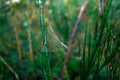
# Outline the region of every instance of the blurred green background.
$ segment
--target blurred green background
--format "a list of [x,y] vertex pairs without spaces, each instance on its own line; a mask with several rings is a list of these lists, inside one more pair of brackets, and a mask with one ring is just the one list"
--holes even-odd
[[[46,31],[47,39],[46,38],[47,43],[48,55],[47,57],[50,62],[50,68],[52,72],[52,76],[53,80],[57,80],[60,76],[61,71],[64,58],[64,54],[69,40],[76,20],[81,7],[84,3],[87,0],[0,0],[0,80],[15,80],[18,78],[14,76],[16,75],[18,76],[20,80],[46,80],[42,78],[46,75],[43,72],[44,64],[46,63],[46,59],[44,63],[44,56],[41,54],[44,54],[44,47],[42,31]],[[64,78],[63,80],[82,80],[84,79],[80,77],[81,73],[81,68],[85,67],[81,65],[81,61],[83,60],[82,53],[84,50],[84,45],[86,28],[89,32],[88,31],[87,43],[94,35],[94,29],[96,25],[97,24],[98,26],[102,23],[96,23],[100,21],[99,15],[100,17],[103,12],[103,9],[110,0],[89,0],[88,4],[83,13],[82,18],[79,23],[75,38],[73,42],[72,47],[67,64],[67,69],[66,67]],[[111,10],[110,15],[107,16],[111,19],[107,19],[108,23],[108,24],[112,24],[111,31],[114,38],[119,40],[120,36],[119,37],[120,29],[120,0],[112,0],[112,5],[110,8]],[[115,62],[108,64],[111,66],[108,68],[116,69],[109,75],[108,73],[110,72],[106,70],[106,68],[102,69],[97,80],[119,80],[120,78],[120,58],[119,60],[120,52],[120,45],[118,51],[116,51],[117,55],[115,55]],[[92,80],[92,73],[96,71],[92,70],[90,73],[88,80]],[[103,41],[99,48],[102,48],[106,42],[107,41]],[[42,16],[42,20],[43,26],[44,28],[41,27],[41,14]],[[101,7],[101,1],[103,1],[103,7]],[[86,47],[86,54],[89,53],[89,52]],[[101,61],[105,60],[102,56]],[[116,76],[110,76],[114,74],[115,72]],[[98,27],[98,33],[100,31]],[[112,50],[114,48],[109,48]],[[86,67],[89,68],[89,65]],[[110,45],[112,46],[114,47],[114,45]],[[48,74],[47,72],[46,70],[46,74]],[[91,49],[92,51],[92,46]],[[99,53],[100,54],[103,52]],[[86,59],[87,60],[88,56]]]

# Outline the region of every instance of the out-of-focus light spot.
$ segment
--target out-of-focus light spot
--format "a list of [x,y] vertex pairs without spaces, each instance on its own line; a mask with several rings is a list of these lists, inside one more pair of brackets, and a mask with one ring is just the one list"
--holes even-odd
[[38,4],[42,4],[42,1],[41,0],[37,0],[36,3]]
[[49,11],[49,14],[53,13],[52,12],[51,8]]
[[64,0],[64,4],[67,4],[68,0]]
[[21,1],[19,0],[12,0],[12,3],[19,3]]
[[8,0],[10,1],[6,1],[6,4],[17,3],[21,2],[19,1],[21,0],[10,0],[12,1]]
[[27,21],[26,23],[25,21],[23,24],[24,27],[27,27],[28,25]]
[[50,2],[48,0],[44,3],[47,5],[49,5]]

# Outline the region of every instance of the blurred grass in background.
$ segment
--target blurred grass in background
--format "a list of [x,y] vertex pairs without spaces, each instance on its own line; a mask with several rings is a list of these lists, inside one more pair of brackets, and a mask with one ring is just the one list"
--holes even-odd
[[[62,69],[64,57],[65,50],[67,49],[68,42],[70,38],[71,34],[73,28],[79,12],[80,8],[84,4],[85,0],[0,0],[0,80],[17,80],[15,79],[22,80],[55,80],[59,78]],[[81,21],[79,23],[75,38],[73,42],[68,61],[67,62],[63,80],[119,80],[120,78],[120,20],[120,0],[89,0],[84,12],[83,13]]]

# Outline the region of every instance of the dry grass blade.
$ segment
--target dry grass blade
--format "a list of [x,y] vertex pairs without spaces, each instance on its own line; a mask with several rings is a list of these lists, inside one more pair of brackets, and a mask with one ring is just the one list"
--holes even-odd
[[12,68],[4,59],[0,54],[0,59],[9,70],[15,75],[16,79],[16,80],[20,80],[18,75]]
[[75,36],[76,31],[78,27],[79,22],[81,19],[83,12],[85,9],[88,2],[86,1],[81,8],[76,21],[74,26],[72,32],[68,45],[67,51],[65,53],[65,57],[63,63],[61,74],[60,79],[58,80],[62,80],[63,78],[64,73],[65,71],[66,65],[68,58],[71,48],[72,43]]
[[30,59],[33,63],[34,58],[33,60],[33,52],[32,45],[32,41],[30,31],[30,29],[27,29],[28,35],[29,48]]

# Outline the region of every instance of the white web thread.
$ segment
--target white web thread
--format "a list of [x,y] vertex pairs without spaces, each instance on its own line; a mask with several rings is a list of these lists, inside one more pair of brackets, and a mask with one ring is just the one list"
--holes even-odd
[[52,28],[53,27],[49,27],[48,31],[56,41],[58,43],[63,46],[63,47],[67,49],[68,47],[61,41],[59,39]]

